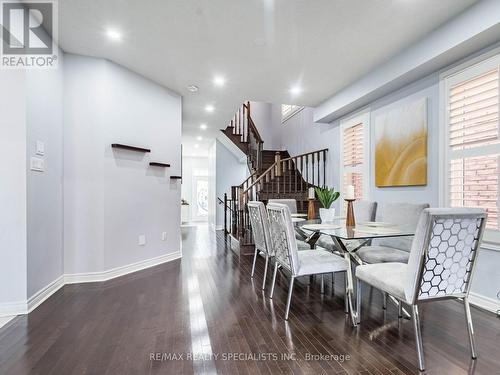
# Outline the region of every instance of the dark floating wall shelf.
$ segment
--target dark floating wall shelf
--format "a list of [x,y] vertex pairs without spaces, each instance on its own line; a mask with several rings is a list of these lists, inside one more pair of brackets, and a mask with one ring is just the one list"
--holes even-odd
[[170,176],[170,179],[182,179],[182,176]]
[[150,166],[163,167],[170,167],[170,164],[163,163],[157,162],[150,162],[149,164]]
[[110,146],[113,148],[123,149],[127,150],[139,152],[148,153],[152,151],[149,149],[138,147],[128,145],[120,144],[115,143]]

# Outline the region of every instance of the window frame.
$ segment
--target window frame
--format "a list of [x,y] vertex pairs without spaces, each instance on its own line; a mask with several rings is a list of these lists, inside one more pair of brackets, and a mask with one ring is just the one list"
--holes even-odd
[[[449,137],[449,91],[450,87],[460,82],[463,82],[489,70],[496,68],[500,68],[500,48],[496,48],[488,52],[465,62],[443,72],[439,76],[439,171],[439,207],[450,207],[450,187],[449,180],[451,155],[457,155],[464,158],[493,155],[497,153],[500,154],[500,143],[459,150],[454,151],[450,150]],[[500,245],[500,229],[485,229],[484,238],[484,242],[492,244],[492,248],[496,245]],[[499,102],[499,113],[500,111],[500,100]]]
[[[293,117],[300,112],[305,108],[305,106],[301,106],[289,104],[282,104],[281,107],[281,123],[283,124],[291,118]],[[286,106],[295,106],[296,108],[291,111],[291,112],[285,115],[283,115],[283,106]]]
[[[370,177],[371,170],[370,166],[371,162],[370,156],[371,144],[371,134],[370,130],[371,126],[371,114],[369,110],[368,111],[356,114],[355,116],[340,121],[340,125],[339,148],[340,152],[339,165],[340,165],[339,172],[338,187],[339,185],[342,198],[345,194],[343,183],[344,173],[355,172],[361,172],[363,176],[363,200],[370,200],[370,188],[371,175]],[[362,166],[350,167],[344,167],[344,130],[357,125],[361,123],[363,124],[363,162]]]

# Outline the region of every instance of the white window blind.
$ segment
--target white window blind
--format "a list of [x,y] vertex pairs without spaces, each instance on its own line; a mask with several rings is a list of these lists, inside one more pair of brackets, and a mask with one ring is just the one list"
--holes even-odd
[[283,104],[282,107],[282,122],[284,122],[300,111],[304,108],[303,106],[293,105]]
[[363,123],[358,123],[354,125],[343,128],[343,143],[342,147],[343,153],[343,167],[342,190],[345,194],[348,185],[353,185],[354,187],[356,199],[363,199],[364,183],[365,177],[364,166],[365,162],[364,137],[364,127]]
[[500,229],[500,224],[498,215],[499,205],[500,139],[499,128],[499,66],[498,59],[492,60],[470,68],[452,77],[448,80],[446,88],[447,98],[447,118],[448,130],[447,134],[448,142],[448,198],[450,207],[481,207],[487,210],[488,215],[487,228],[496,230]]

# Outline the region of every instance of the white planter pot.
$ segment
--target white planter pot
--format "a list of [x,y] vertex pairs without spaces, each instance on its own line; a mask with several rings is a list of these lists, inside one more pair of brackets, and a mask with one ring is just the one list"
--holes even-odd
[[330,208],[328,209],[324,208],[320,208],[319,210],[320,218],[323,223],[328,222],[333,222],[335,217],[335,208]]

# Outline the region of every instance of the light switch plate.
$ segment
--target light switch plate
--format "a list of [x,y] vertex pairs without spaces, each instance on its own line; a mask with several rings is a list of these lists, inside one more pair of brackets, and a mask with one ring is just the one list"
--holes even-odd
[[161,237],[162,241],[166,241],[167,239],[167,232],[162,232],[162,236]]
[[44,142],[40,141],[36,141],[36,154],[42,156],[45,154]]
[[30,162],[30,169],[33,171],[44,172],[45,168],[44,160],[40,158],[35,157],[31,157]]
[[138,236],[138,245],[140,246],[144,246],[146,243],[146,236],[143,234]]

